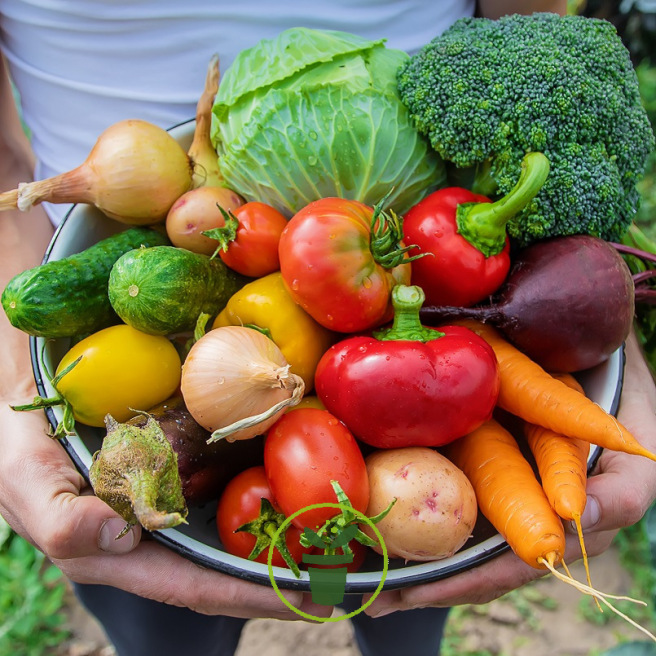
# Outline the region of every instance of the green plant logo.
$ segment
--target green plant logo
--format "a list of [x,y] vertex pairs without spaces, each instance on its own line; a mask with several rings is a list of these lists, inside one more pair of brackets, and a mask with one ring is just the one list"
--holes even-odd
[[[299,510],[285,519],[276,532],[269,547],[267,561],[269,578],[276,593],[286,606],[291,610],[306,619],[319,622],[334,622],[348,619],[358,614],[367,608],[381,591],[387,575],[389,560],[387,550],[383,539],[373,520],[353,508],[350,504],[332,503],[310,505]],[[320,617],[305,612],[292,605],[281,593],[275,580],[272,562],[274,546],[286,529],[295,518],[308,511],[322,508],[334,508],[346,514],[353,514],[355,518],[371,527],[378,540],[383,555],[383,567],[379,584],[373,594],[362,606],[347,614],[334,617]],[[347,574],[347,564],[353,560],[353,552],[340,554],[333,553],[336,549],[345,547],[359,531],[357,524],[348,524],[332,534],[320,533],[306,527],[303,536],[308,544],[324,550],[324,554],[304,554],[303,562],[317,567],[308,567],[312,597],[313,601],[321,605],[334,605],[343,601]]]

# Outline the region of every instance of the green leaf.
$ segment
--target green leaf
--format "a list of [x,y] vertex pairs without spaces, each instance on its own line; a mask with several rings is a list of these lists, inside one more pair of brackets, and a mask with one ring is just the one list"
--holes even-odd
[[4,518],[0,514],[0,549],[3,549],[13,533],[11,528]]

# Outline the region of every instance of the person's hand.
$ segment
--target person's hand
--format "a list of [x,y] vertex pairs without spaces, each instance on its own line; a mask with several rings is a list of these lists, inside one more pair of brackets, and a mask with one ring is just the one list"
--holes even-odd
[[[74,582],[105,584],[129,591],[141,596],[179,606],[184,606],[205,614],[221,614],[239,617],[271,617],[285,619],[300,619],[299,615],[287,608],[271,587],[250,583],[215,571],[204,569],[154,541],[142,539],[140,528],[135,527],[119,540],[115,539],[126,523],[102,501],[93,496],[62,446],[46,434],[47,427],[42,411],[15,412],[4,402],[0,408],[0,513],[14,530],[38,548]],[[313,605],[299,591],[283,591],[291,605],[317,616],[330,614],[331,607]]]
[[[586,549],[590,557],[599,555],[609,547],[619,529],[637,523],[644,515],[656,497],[656,463],[646,458],[604,450],[587,484],[587,505],[582,519]],[[435,582],[381,593],[365,611],[372,616],[379,616],[398,610],[429,606],[448,607],[453,605],[486,603],[547,573],[527,565],[509,551],[487,563],[460,574]],[[618,419],[649,451],[656,452],[656,388],[635,336],[631,334],[626,345],[626,364]],[[569,564],[582,556],[574,527],[568,526],[567,548],[564,561]]]

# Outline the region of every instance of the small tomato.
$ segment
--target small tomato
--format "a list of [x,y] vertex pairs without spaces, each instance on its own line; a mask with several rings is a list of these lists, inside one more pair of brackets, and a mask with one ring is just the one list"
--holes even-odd
[[[217,506],[216,521],[219,537],[224,548],[227,552],[242,558],[249,558],[252,554],[252,559],[261,563],[267,563],[270,540],[284,520],[272,493],[262,466],[253,466],[238,474],[228,483],[220,498]],[[301,530],[290,524],[285,533],[285,545],[294,562],[300,562],[303,554],[312,551],[300,544]],[[269,501],[274,511],[261,528],[259,535],[239,529],[260,518],[262,507],[262,499]],[[286,562],[278,549],[274,547],[271,561],[274,566],[287,567]],[[253,554],[257,542],[259,552]]]
[[223,223],[219,227],[203,232],[203,235],[213,240],[219,256],[228,267],[247,277],[259,278],[279,270],[279,260],[278,249],[280,237],[287,224],[287,219],[274,208],[264,203],[254,201],[246,203],[230,212],[223,212]]

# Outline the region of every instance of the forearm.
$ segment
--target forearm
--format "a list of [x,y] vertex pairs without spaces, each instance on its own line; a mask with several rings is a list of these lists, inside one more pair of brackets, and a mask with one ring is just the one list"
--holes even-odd
[[564,15],[567,9],[567,0],[537,0],[530,2],[524,2],[517,0],[478,0],[477,7],[477,13],[481,16],[493,19],[497,19],[502,16],[515,13],[520,14],[528,14],[536,12],[552,12]]
[[[4,289],[9,280],[18,273],[40,263],[53,231],[52,225],[42,209],[38,207],[29,212],[7,211],[0,213],[0,291]],[[15,189],[19,183],[32,180],[33,161],[28,142],[23,133],[14,104],[9,83],[0,58],[0,191]],[[27,336],[10,325],[4,312],[0,312],[0,358],[3,374],[0,378],[0,402],[14,402],[34,395],[32,372],[30,362]]]

